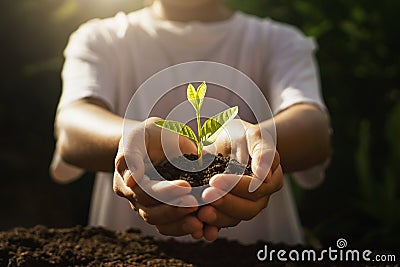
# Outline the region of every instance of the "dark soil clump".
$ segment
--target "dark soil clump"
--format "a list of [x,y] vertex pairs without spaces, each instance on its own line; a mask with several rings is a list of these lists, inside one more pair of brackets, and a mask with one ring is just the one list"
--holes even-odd
[[159,248],[151,237],[142,236],[139,231],[131,229],[124,232],[115,232],[99,227],[86,227],[78,226],[73,228],[63,229],[49,229],[43,226],[37,226],[31,229],[21,228],[16,228],[7,232],[0,232],[0,267],[7,266],[25,266],[29,267],[40,266],[156,266],[194,266],[181,260],[173,258],[159,251]]
[[[158,173],[167,180],[185,180],[194,187],[199,186],[207,185],[209,181],[214,175],[222,173],[235,174],[253,175],[250,164],[246,165],[240,163],[234,159],[230,160],[230,157],[224,157],[221,153],[216,156],[209,154],[203,155],[203,165],[207,164],[208,161],[212,163],[207,167],[200,167],[201,171],[196,171],[199,167],[197,162],[198,156],[193,154],[184,154],[184,155],[176,158],[169,162],[155,167]],[[177,166],[181,166],[183,170],[176,167]],[[150,172],[149,177],[154,177]],[[189,161],[183,159],[184,156]]]
[[[118,267],[133,266],[150,266],[155,267],[168,266],[185,267],[202,266],[206,267],[213,266],[245,267],[258,266],[362,266],[369,266],[358,262],[343,263],[323,262],[280,262],[275,259],[271,261],[261,261],[257,259],[257,253],[267,245],[270,251],[283,249],[287,251],[294,249],[300,251],[306,248],[299,246],[290,246],[260,242],[252,245],[242,245],[237,242],[219,239],[212,243],[203,242],[183,243],[171,239],[166,241],[157,241],[150,237],[144,236],[138,230],[130,229],[123,232],[112,231],[99,227],[85,227],[79,226],[63,229],[54,229],[43,226],[37,226],[32,228],[16,228],[8,231],[0,232],[0,267],[13,266],[27,267],[44,266],[60,267],[65,266],[108,266]],[[373,265],[375,266],[399,266],[395,264]]]

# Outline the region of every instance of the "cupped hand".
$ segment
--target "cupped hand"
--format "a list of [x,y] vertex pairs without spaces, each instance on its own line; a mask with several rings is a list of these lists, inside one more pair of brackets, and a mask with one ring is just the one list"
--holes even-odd
[[263,210],[267,206],[270,195],[279,190],[283,184],[283,174],[278,153],[274,148],[275,145],[272,137],[267,131],[259,128],[258,125],[254,125],[240,120],[235,120],[228,128],[225,134],[218,138],[214,146],[217,153],[227,154],[236,159],[242,163],[247,163],[251,159],[251,166],[254,176],[227,174],[220,174],[213,177],[210,181],[210,188],[205,189],[202,196],[203,201],[212,203],[200,208],[198,212],[198,218],[206,224],[203,230],[204,237],[208,240],[213,240],[217,238],[219,229],[222,228],[235,226],[243,220],[249,220],[253,218]]
[[[172,181],[155,181],[144,175],[146,166],[161,164],[167,159],[164,151],[170,151],[178,150],[171,144],[179,144],[179,150],[185,153],[196,153],[196,147],[190,140],[164,131],[162,140],[161,138],[161,129],[153,123],[160,118],[149,118],[143,122],[125,125],[124,134],[120,141],[115,163],[113,187],[116,194],[129,200],[132,209],[138,211],[139,215],[147,222],[155,226],[161,234],[172,236],[179,236],[191,234],[193,238],[198,239],[203,236],[203,223],[192,213],[198,209],[198,201],[190,194],[191,190],[190,185],[185,181],[180,180]],[[169,204],[164,203],[162,200],[167,200]]]

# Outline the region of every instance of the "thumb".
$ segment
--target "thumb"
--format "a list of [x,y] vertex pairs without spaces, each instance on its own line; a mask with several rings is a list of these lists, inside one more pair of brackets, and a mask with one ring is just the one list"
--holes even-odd
[[144,161],[147,155],[146,150],[146,132],[144,127],[140,123],[140,126],[133,127],[125,132],[120,140],[117,154],[115,164],[116,171],[123,177],[125,184],[132,188],[134,184],[143,179],[144,174],[145,170]]
[[116,160],[116,170],[122,177],[126,185],[130,187],[131,188],[141,180],[143,179],[145,169],[144,164],[144,162],[141,156],[136,153],[130,153],[124,156],[123,156]]
[[261,131],[257,124],[257,126],[250,128],[250,130],[246,131],[246,138],[247,140],[249,153],[252,159],[251,163],[251,167],[254,174],[254,179],[250,182],[249,187],[249,192],[253,192],[263,183],[267,176],[271,168],[272,164],[275,154],[275,142],[270,134],[266,131]]

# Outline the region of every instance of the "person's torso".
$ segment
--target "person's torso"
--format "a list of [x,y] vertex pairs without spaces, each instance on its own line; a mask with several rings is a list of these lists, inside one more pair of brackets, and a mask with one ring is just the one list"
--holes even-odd
[[[162,70],[176,64],[193,61],[209,61],[222,63],[235,68],[245,74],[252,80],[265,92],[267,89],[263,70],[268,54],[268,45],[264,37],[268,28],[269,20],[263,20],[238,12],[234,13],[228,20],[214,23],[191,22],[187,23],[159,21],[151,17],[147,8],[127,15],[120,13],[109,22],[108,32],[115,57],[117,87],[115,101],[116,113],[123,115],[132,96],[135,92],[149,77]],[[163,104],[159,106],[155,115],[164,117],[176,105],[186,100],[186,91],[182,89],[164,97]],[[231,106],[239,103],[240,99],[226,91],[210,88],[207,93],[208,97],[217,99]],[[243,105],[242,114],[250,114],[250,112],[244,112],[245,106]],[[250,122],[255,120],[250,117],[246,117]]]

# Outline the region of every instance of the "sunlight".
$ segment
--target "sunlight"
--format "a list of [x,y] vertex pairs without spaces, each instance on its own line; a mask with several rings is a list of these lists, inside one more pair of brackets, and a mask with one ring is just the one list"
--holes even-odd
[[85,13],[90,16],[93,14],[93,16],[111,16],[115,14],[119,11],[123,11],[128,12],[139,8],[143,6],[144,0],[88,0],[84,1],[74,0],[63,0],[60,4],[58,8],[54,11],[52,15],[55,21],[63,21],[67,20],[71,18],[79,13]]
[[64,1],[60,7],[53,12],[53,18],[57,21],[62,21],[67,19],[74,15],[77,11],[79,7],[79,2],[76,0],[66,0],[68,1]]

